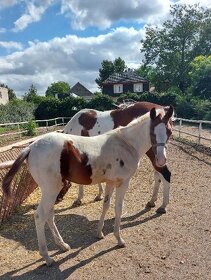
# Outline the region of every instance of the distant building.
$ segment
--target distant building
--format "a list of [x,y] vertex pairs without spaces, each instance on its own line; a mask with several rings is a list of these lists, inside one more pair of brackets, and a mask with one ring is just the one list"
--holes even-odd
[[0,87],[0,104],[3,104],[4,105],[8,103],[9,102],[8,89],[4,87]]
[[72,87],[68,93],[62,94],[56,94],[56,98],[61,99],[61,100],[67,97],[71,97],[69,96],[76,97],[81,97],[87,100],[89,100],[93,98],[94,96],[95,95],[84,86],[80,83],[79,82],[77,83]]
[[149,81],[146,79],[140,76],[135,72],[132,70],[127,70],[127,71],[120,73],[114,73],[107,78],[102,84],[102,93],[108,95],[115,97],[116,97],[124,93],[133,93],[140,94],[146,91],[149,91]]

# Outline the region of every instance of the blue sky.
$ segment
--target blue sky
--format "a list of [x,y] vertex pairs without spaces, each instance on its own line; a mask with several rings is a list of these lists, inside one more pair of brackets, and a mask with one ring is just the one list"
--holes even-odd
[[[140,41],[144,36],[145,32],[144,29],[146,24],[159,25],[168,17],[170,7],[174,2],[192,4],[198,2],[193,0],[182,0],[178,1],[162,0],[109,0],[105,1],[101,0],[0,0],[0,83],[6,84],[15,91],[20,98],[29,88],[32,83],[36,86],[40,95],[44,94],[48,86],[53,82],[62,81],[68,82],[72,86],[79,81],[91,91],[97,91],[97,86],[95,80],[98,76],[99,70],[101,63],[104,59],[113,60],[118,57],[124,59],[128,67],[133,68],[138,68],[143,57],[140,51]],[[210,0],[201,0],[200,4],[210,8]]]

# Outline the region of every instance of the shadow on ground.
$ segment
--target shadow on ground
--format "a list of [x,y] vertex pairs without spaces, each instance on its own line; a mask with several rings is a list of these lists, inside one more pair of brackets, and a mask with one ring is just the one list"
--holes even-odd
[[[62,236],[67,243],[71,245],[71,249],[76,251],[70,253],[60,260],[55,263],[51,268],[45,266],[41,258],[36,261],[16,270],[11,271],[1,276],[1,279],[65,279],[78,269],[90,263],[97,258],[119,248],[120,247],[115,246],[97,253],[62,271],[60,270],[59,266],[65,262],[74,258],[83,250],[98,241],[96,234],[98,220],[90,221],[84,216],[73,214],[67,214],[63,215],[61,214],[56,216],[56,223],[60,231]],[[36,235],[33,215],[29,215],[26,220],[24,216],[12,226],[14,231],[14,226],[19,229],[18,233],[11,232],[5,224],[5,230],[1,230],[1,235],[8,239],[12,239],[18,242],[28,250],[38,250],[37,240]],[[152,215],[146,213],[151,209],[144,209],[134,215],[122,218],[122,229],[136,226],[147,222],[160,216],[161,215],[153,213]],[[106,235],[113,232],[114,218],[105,220],[104,233]],[[30,267],[39,262],[43,263],[35,269],[25,272],[19,276],[14,276],[15,274],[20,272],[25,269],[30,269]],[[52,241],[48,246],[49,251],[56,250],[58,249]],[[50,230],[46,230],[47,241],[51,235]],[[54,256],[60,253],[60,251],[56,251],[52,256]],[[21,229],[23,221],[27,225]],[[10,226],[9,221],[6,225]],[[62,213],[62,210],[58,211]],[[27,236],[27,238],[23,237]]]

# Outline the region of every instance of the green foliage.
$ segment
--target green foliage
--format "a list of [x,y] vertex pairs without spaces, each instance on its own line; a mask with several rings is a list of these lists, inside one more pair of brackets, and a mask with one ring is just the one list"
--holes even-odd
[[114,103],[112,98],[108,96],[100,94],[97,94],[95,98],[91,99],[87,104],[88,108],[91,108],[96,109],[101,111],[108,110],[112,109],[113,107],[113,103]]
[[155,85],[156,83],[156,69],[153,67],[149,65],[148,66],[146,65],[142,65],[137,69],[134,71],[140,76],[149,80],[151,85]]
[[26,133],[28,136],[32,136],[36,135],[36,130],[37,126],[35,121],[31,119],[31,120],[28,121],[26,129],[27,129],[27,133]]
[[27,93],[26,92],[23,98],[24,101],[30,102],[34,102],[34,101],[38,96],[36,87],[32,84],[29,89]]
[[22,100],[16,99],[11,101],[8,104],[4,105],[0,105],[0,123],[13,122],[17,122],[28,121],[28,120],[33,118],[34,116],[35,105],[32,103],[27,102]]
[[190,63],[198,54],[209,55],[211,47],[211,10],[202,8],[198,5],[178,5],[176,4],[171,7],[170,15],[170,19],[164,22],[161,28],[148,26],[146,29],[146,38],[141,41],[142,45],[141,50],[145,55],[145,59],[144,63],[147,65],[155,65],[156,73],[155,86],[158,91],[165,91],[174,86],[178,87],[183,93],[190,84],[190,80],[188,74],[190,71]]
[[52,85],[48,87],[45,94],[47,98],[48,97],[55,97],[56,94],[64,94],[69,92],[70,90],[70,85],[67,83],[63,81],[57,81],[59,82],[55,82],[51,84]]
[[94,81],[98,84],[99,88],[102,88],[102,84],[109,76],[115,72],[119,73],[123,72],[126,68],[126,65],[124,59],[123,61],[120,57],[116,59],[113,62],[108,60],[103,60],[101,64],[101,68],[99,70],[99,77]]
[[37,107],[35,111],[35,119],[48,119],[50,118],[61,117],[58,115],[61,101],[59,99],[53,98],[47,98],[40,102],[40,103]]
[[200,97],[204,99],[210,99],[211,101],[211,55],[207,57],[208,56],[204,56],[200,55],[195,58],[194,59],[191,63],[191,70],[189,73],[189,75],[191,79],[191,83],[190,90],[193,94],[194,95]]

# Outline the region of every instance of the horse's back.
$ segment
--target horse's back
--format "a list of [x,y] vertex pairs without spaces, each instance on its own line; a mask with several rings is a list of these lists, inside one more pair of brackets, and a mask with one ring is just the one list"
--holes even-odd
[[75,114],[65,127],[64,129],[64,133],[76,135],[87,136],[94,136],[102,134],[114,128],[113,120],[110,114],[111,111],[104,111],[104,112],[92,109],[84,109]]

